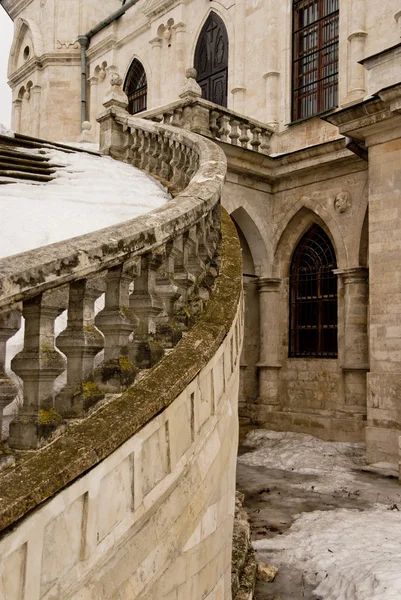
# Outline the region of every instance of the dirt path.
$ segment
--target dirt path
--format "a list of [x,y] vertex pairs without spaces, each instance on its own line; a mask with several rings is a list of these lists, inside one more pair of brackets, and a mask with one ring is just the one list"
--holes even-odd
[[[237,470],[237,486],[240,491],[245,493],[245,506],[250,518],[253,539],[269,538],[281,535],[290,528],[296,514],[304,512],[333,510],[339,508],[364,510],[371,507],[377,502],[385,504],[394,510],[401,509],[401,489],[395,479],[382,477],[371,473],[359,472],[355,474],[356,488],[351,491],[344,487],[321,493],[315,491],[318,476],[238,463]],[[257,582],[256,600],[317,600],[312,588],[305,582],[303,573],[280,563],[279,557],[270,551],[257,551],[257,557],[260,562],[271,563],[279,567],[279,572],[273,584]],[[240,447],[239,455],[253,451],[248,447]]]

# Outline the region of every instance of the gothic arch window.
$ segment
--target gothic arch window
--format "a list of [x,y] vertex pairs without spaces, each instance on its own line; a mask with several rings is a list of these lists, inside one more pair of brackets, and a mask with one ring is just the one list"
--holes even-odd
[[293,88],[292,119],[297,120],[307,118],[324,112],[338,106],[338,58],[339,36],[339,0],[293,0]]
[[129,104],[128,107],[128,112],[131,114],[135,114],[147,109],[147,80],[145,70],[140,60],[134,59],[129,69],[124,86],[124,90],[128,97]]
[[196,45],[194,65],[197,72],[197,81],[202,90],[202,97],[221,106],[227,106],[228,59],[228,35],[224,24],[221,18],[215,13],[211,11],[202,29]]
[[337,277],[332,271],[337,268],[335,252],[329,237],[318,225],[314,225],[300,240],[292,258],[290,272],[290,334],[289,357],[306,357],[337,358]]

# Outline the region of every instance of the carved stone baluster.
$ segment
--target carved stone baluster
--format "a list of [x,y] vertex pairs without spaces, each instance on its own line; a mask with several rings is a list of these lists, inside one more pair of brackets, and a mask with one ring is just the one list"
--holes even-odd
[[163,115],[163,124],[166,125],[170,125],[173,114],[171,111],[166,111]]
[[149,170],[150,148],[151,140],[150,133],[146,131],[142,133],[142,139],[143,143],[140,149],[141,155],[140,169],[147,171]]
[[141,256],[140,267],[140,275],[135,279],[134,290],[129,299],[131,309],[139,319],[134,341],[130,347],[130,355],[135,363],[139,368],[148,368],[154,365],[163,355],[163,348],[156,340],[156,317],[163,311],[163,305],[160,299],[157,295],[156,286],[156,282],[157,272],[163,261],[163,252],[149,253]]
[[129,287],[136,274],[135,265],[128,264],[122,265],[109,269],[106,279],[105,308],[97,314],[94,322],[104,335],[104,363],[95,371],[95,379],[101,390],[116,393],[124,390],[133,383],[137,372],[135,365],[128,359],[128,343],[135,326],[135,316],[129,308]]
[[0,468],[8,463],[9,455],[6,449],[2,445],[1,440],[5,438],[5,423],[3,417],[3,410],[17,397],[18,389],[14,382],[6,375],[6,353],[7,341],[20,329],[21,323],[21,311],[18,309],[0,315]]
[[94,363],[95,357],[104,347],[103,334],[94,326],[94,302],[105,290],[105,283],[101,280],[82,280],[71,282],[69,292],[68,322],[65,330],[61,332],[56,341],[58,347],[67,357],[67,384],[57,395],[55,399],[55,409],[63,416],[67,418],[83,417],[88,409],[102,399],[104,395],[94,381]]
[[133,129],[131,135],[132,142],[131,146],[132,158],[131,162],[135,167],[139,168],[141,161],[140,149],[142,144],[141,136],[138,129]]
[[159,176],[164,186],[168,187],[170,177],[170,173],[171,169],[170,166],[171,156],[171,152],[168,138],[164,134],[160,133],[159,135],[160,141],[160,165]]
[[229,137],[232,145],[238,145],[238,138],[240,137],[239,128],[240,122],[234,119],[230,119],[229,123],[230,125],[231,130],[229,134]]
[[212,138],[216,138],[217,136],[219,131],[219,127],[217,123],[218,118],[220,117],[220,113],[217,111],[211,111],[209,117],[209,126]]
[[257,152],[259,151],[259,147],[261,144],[260,136],[261,132],[261,128],[252,125],[250,129],[252,134],[252,140],[251,138],[250,144],[253,150]]
[[271,141],[270,142],[272,133],[268,132],[262,131],[261,138],[261,143],[260,150],[263,154],[267,154],[268,155],[270,153]]
[[188,261],[189,247],[187,243],[188,234],[184,234],[183,236],[180,236],[175,240],[178,251],[175,258],[174,271],[174,282],[179,289],[180,295],[174,306],[175,319],[182,331],[186,331],[188,328],[188,324],[190,316],[188,305],[188,297],[190,293],[190,290],[194,288],[196,282],[195,277],[188,269]]
[[156,172],[158,167],[158,163],[157,156],[158,158],[157,138],[157,134],[153,132],[149,134],[149,141],[148,164],[148,172],[152,174]]
[[249,125],[245,123],[241,123],[240,126],[240,130],[241,134],[239,138],[240,143],[243,148],[247,148],[250,138],[248,134],[249,129]]
[[174,109],[171,125],[177,127],[181,127],[182,125],[182,116],[183,110],[181,107]]
[[173,173],[169,187],[170,193],[174,196],[178,194],[183,189],[184,185],[184,180],[183,176],[182,169],[185,159],[185,147],[181,145],[179,141],[172,141],[172,158],[170,163]]
[[229,127],[228,126],[230,121],[230,117],[226,115],[223,114],[219,119],[219,123],[220,127],[218,132],[220,140],[223,142],[228,142],[228,135],[230,131]]
[[157,316],[156,331],[157,340],[161,343],[163,347],[169,349],[175,346],[182,337],[182,332],[175,321],[174,314],[174,304],[181,294],[178,287],[174,281],[175,261],[179,259],[181,253],[179,241],[173,240],[167,244],[165,259],[156,279],[157,293],[163,304],[163,311]]
[[62,417],[54,410],[54,381],[65,369],[65,359],[55,347],[54,342],[54,325],[56,317],[66,308],[66,293],[64,289],[46,292],[28,300],[24,301],[22,313],[25,319],[25,333],[23,350],[15,356],[11,363],[11,369],[23,380],[23,404],[20,414],[10,425],[9,443],[10,447],[21,449],[36,449],[49,439],[62,421]]

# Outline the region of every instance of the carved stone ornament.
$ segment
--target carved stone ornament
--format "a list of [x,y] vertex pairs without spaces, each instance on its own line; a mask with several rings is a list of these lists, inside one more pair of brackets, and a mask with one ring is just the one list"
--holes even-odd
[[342,192],[338,193],[334,200],[334,206],[337,212],[339,213],[343,213],[347,211],[351,206],[352,205],[350,196],[348,192]]

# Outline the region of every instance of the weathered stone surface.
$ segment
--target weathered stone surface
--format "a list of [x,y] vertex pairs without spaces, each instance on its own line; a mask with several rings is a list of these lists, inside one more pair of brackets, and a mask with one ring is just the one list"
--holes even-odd
[[273,582],[278,572],[278,568],[273,565],[261,563],[258,563],[257,570],[257,578],[262,581],[269,582],[267,583]]

